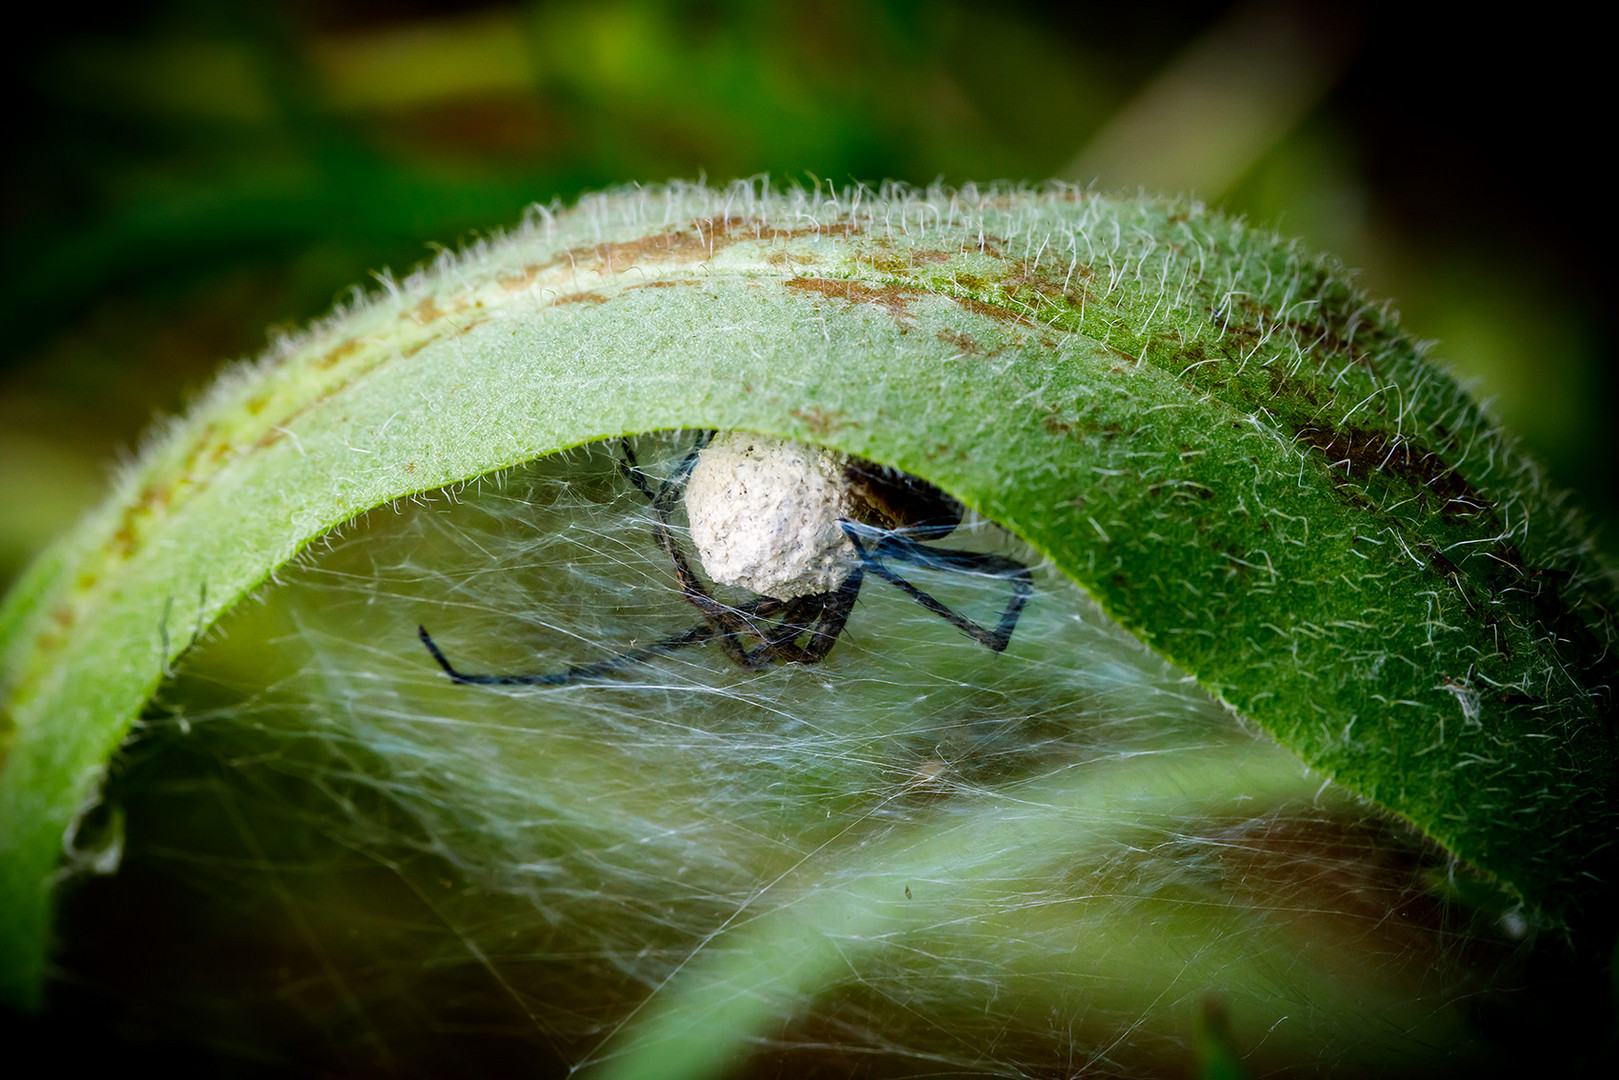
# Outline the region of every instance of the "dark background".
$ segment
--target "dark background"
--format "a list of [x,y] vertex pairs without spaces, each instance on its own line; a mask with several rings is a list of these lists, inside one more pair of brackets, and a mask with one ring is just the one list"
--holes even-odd
[[[311,319],[383,266],[402,271],[446,245],[516,222],[525,206],[624,182],[769,173],[776,182],[1038,180],[1058,175],[1107,189],[1186,191],[1341,255],[1373,294],[1395,299],[1410,329],[1494,404],[1560,486],[1574,488],[1619,553],[1619,496],[1612,477],[1615,331],[1608,314],[1613,223],[1604,153],[1612,132],[1606,34],[1546,4],[1502,21],[1459,21],[1372,4],[1072,4],[945,2],[585,0],[530,3],[147,0],[93,18],[77,5],[42,9],[5,66],[11,154],[1,175],[0,584],[106,489],[107,462],[131,450],[154,415],[179,411],[222,360],[254,354],[271,330]],[[1193,113],[1139,108],[1178,86],[1181,105],[1232,102],[1270,124],[1258,138]]]

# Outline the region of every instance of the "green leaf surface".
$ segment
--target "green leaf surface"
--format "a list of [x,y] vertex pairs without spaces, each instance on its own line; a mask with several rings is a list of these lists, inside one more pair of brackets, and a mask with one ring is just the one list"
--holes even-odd
[[52,886],[75,820],[137,714],[194,635],[313,540],[369,508],[606,436],[684,427],[743,428],[833,446],[925,477],[1024,538],[1140,637],[1319,771],[1402,816],[1554,918],[1575,919],[1611,871],[1615,830],[1611,587],[1560,502],[1454,382],[1332,263],[1198,206],[1115,200],[1070,190],[773,192],[675,187],[597,197],[560,216],[540,212],[512,235],[441,263],[284,343],[256,365],[236,371],[152,444],[109,501],[27,575],[1,612],[5,757],[0,793],[0,987],[15,1000],[35,996],[43,970]]

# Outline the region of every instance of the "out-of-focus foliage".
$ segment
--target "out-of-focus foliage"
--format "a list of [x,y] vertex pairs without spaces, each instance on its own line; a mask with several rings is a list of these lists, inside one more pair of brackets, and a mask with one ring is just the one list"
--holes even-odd
[[[1073,178],[1111,187],[1173,183],[1344,255],[1374,292],[1396,297],[1416,334],[1444,339],[1439,354],[1479,384],[1562,484],[1580,489],[1599,518],[1615,515],[1604,417],[1613,404],[1612,330],[1598,321],[1610,272],[1599,258],[1612,225],[1589,203],[1597,141],[1566,139],[1563,127],[1590,109],[1581,81],[1596,48],[1547,23],[1457,27],[1348,5],[1329,16],[1284,5],[1056,5],[888,0],[873,3],[640,0],[474,3],[452,0],[222,5],[150,0],[98,25],[65,8],[19,42],[7,77],[17,119],[3,190],[5,337],[0,388],[0,583],[102,490],[101,462],[134,442],[155,411],[176,411],[221,359],[257,351],[266,325],[294,325],[321,312],[368,268],[406,268],[426,255],[424,237],[451,244],[516,220],[524,206],[628,181],[769,174],[785,183]],[[1155,172],[1120,149],[1131,137],[1182,154]]]

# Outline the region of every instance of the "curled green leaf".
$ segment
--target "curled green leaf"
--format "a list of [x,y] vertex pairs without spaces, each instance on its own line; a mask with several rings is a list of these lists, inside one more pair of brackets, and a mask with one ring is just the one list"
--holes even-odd
[[738,429],[816,443],[918,475],[1018,535],[1135,635],[1321,774],[1403,818],[1551,918],[1578,922],[1608,886],[1616,831],[1612,588],[1563,504],[1454,381],[1332,262],[1196,205],[1110,199],[1071,189],[779,194],[744,185],[720,191],[679,186],[596,197],[561,215],[538,212],[512,234],[440,263],[330,318],[234,373],[151,445],[106,504],[35,566],[0,610],[5,756],[0,788],[0,981],[12,1000],[37,994],[47,949],[51,893],[77,818],[134,719],[193,639],[313,541],[369,509],[599,439],[675,429]]

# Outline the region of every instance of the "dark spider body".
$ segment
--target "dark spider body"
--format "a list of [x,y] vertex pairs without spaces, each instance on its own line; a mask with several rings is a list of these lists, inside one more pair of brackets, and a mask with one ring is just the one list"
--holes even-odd
[[[825,658],[843,631],[868,570],[987,648],[997,652],[1005,650],[1021,612],[1032,592],[1032,577],[1027,566],[999,555],[936,548],[919,542],[946,537],[960,525],[963,505],[930,483],[894,468],[850,457],[841,469],[850,513],[835,522],[857,557],[840,584],[829,590],[788,597],[760,596],[736,607],[717,599],[693,572],[671,522],[674,509],[686,493],[689,477],[717,433],[705,430],[682,461],[655,490],[624,440],[620,469],[650,502],[654,512],[653,539],[671,561],[682,594],[702,615],[704,621],[686,631],[611,658],[550,673],[478,674],[457,670],[423,627],[417,627],[421,640],[440,667],[457,684],[560,687],[593,680],[672,651],[715,640],[735,664],[752,670],[778,663],[816,663]],[[1012,584],[1013,594],[992,631],[965,617],[898,575],[887,563],[1004,579]]]

